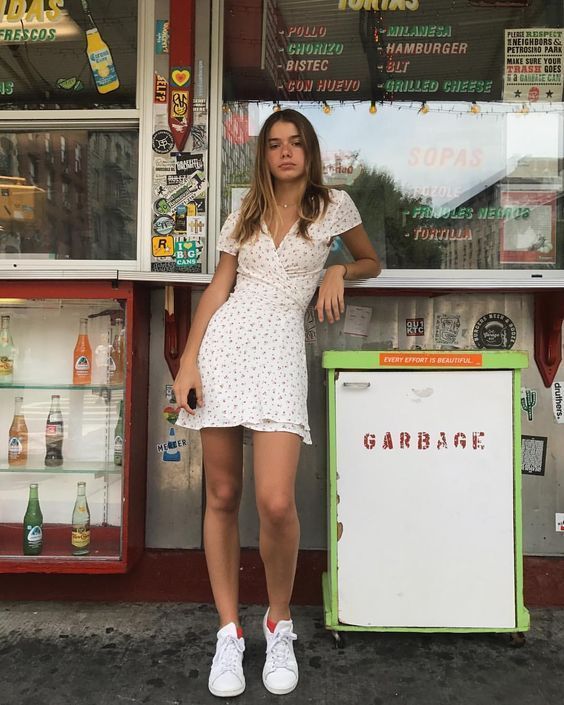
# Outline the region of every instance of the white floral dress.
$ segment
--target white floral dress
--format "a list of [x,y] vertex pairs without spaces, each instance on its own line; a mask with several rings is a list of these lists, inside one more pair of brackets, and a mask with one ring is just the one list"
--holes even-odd
[[228,299],[214,314],[210,320],[199,350],[198,365],[202,380],[204,407],[198,407],[194,416],[181,409],[177,423],[185,428],[228,427],[241,425],[258,431],[285,431],[299,434],[306,444],[311,444],[307,407],[307,393],[308,387],[304,333],[304,314],[318,284],[333,238],[362,222],[358,211],[347,192],[332,189],[330,202],[324,218],[309,227],[310,241],[297,234],[297,222],[293,225],[277,249],[269,233],[264,226],[257,238],[246,242],[241,246],[231,237],[239,215],[236,210],[225,221],[218,243],[218,249],[239,257],[235,289]]

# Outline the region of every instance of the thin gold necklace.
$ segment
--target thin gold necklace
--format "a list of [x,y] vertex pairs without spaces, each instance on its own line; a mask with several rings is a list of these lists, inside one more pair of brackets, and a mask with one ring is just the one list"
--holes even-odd
[[277,206],[280,207],[285,208],[297,206],[299,204],[295,203],[289,204],[285,204],[277,203]]

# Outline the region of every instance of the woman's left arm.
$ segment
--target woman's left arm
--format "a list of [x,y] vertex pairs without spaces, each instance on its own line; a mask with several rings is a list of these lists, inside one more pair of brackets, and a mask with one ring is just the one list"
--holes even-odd
[[325,314],[329,323],[339,320],[340,314],[344,313],[344,279],[350,280],[377,277],[381,271],[381,266],[379,258],[371,243],[363,225],[360,224],[339,235],[354,258],[354,262],[334,265],[328,268],[319,289],[318,301],[315,307],[319,321],[323,322]]

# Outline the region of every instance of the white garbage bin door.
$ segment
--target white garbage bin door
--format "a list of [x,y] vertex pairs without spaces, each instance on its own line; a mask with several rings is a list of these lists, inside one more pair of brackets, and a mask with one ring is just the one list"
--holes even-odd
[[513,373],[505,370],[445,371],[362,371],[340,372],[336,384],[337,509],[340,537],[337,544],[338,572],[338,621],[359,626],[406,627],[512,628],[516,623],[514,534]]

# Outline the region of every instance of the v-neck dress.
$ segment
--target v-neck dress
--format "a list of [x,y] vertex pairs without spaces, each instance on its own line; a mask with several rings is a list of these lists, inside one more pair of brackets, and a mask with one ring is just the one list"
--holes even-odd
[[267,228],[241,246],[232,237],[240,212],[234,211],[226,220],[218,240],[218,249],[238,256],[236,286],[226,302],[211,317],[200,347],[198,361],[205,406],[197,408],[193,416],[181,409],[177,424],[189,428],[244,426],[257,431],[284,431],[299,434],[306,444],[311,444],[307,405],[308,384],[305,345],[304,314],[318,284],[333,238],[361,223],[360,215],[350,196],[342,190],[331,190],[331,200],[324,217],[309,227],[310,240],[305,239],[297,233],[297,222],[288,232],[277,249]]

